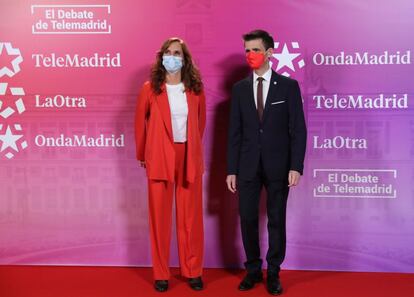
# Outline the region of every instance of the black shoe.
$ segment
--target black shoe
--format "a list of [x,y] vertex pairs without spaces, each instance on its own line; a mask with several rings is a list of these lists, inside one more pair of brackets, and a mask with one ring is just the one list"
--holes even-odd
[[283,293],[283,289],[280,282],[278,275],[268,275],[267,281],[266,283],[267,291],[272,295],[279,295]]
[[155,280],[154,287],[156,291],[160,292],[164,292],[168,290],[168,280]]
[[253,288],[255,284],[263,281],[263,276],[261,272],[259,273],[248,273],[244,278],[239,285],[238,289],[241,291],[245,291],[249,290]]
[[197,277],[195,278],[189,278],[188,281],[190,287],[194,290],[199,291],[203,289],[203,282],[201,277]]

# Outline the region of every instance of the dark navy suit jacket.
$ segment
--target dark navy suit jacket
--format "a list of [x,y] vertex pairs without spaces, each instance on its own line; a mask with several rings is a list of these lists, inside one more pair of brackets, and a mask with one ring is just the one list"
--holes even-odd
[[295,170],[303,174],[303,166],[305,154],[307,133],[300,89],[297,81],[272,71],[272,74],[264,110],[262,123],[259,119],[255,103],[253,89],[253,74],[235,84],[232,89],[231,108],[229,123],[228,145],[227,152],[227,173],[236,175],[245,180],[252,180],[256,175],[261,158],[266,177],[270,180],[287,180],[289,170]]

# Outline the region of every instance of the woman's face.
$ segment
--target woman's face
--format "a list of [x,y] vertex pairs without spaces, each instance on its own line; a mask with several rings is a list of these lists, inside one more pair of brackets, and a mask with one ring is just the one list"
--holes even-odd
[[183,53],[181,45],[179,42],[174,42],[170,44],[170,45],[164,53],[164,55],[171,55],[183,58]]

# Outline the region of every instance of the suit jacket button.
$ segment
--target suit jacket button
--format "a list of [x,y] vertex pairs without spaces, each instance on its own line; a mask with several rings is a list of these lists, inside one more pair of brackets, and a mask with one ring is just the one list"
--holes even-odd
[[259,132],[262,133],[263,133],[263,129],[259,129]]

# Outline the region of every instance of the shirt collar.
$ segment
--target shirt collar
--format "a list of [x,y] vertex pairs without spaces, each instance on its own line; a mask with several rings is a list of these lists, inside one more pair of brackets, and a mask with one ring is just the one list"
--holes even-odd
[[[261,77],[263,77],[265,81],[269,82],[271,79],[272,74],[272,70],[270,66],[269,68]],[[253,72],[253,81],[256,82],[258,77],[259,77],[256,73],[257,72]]]

